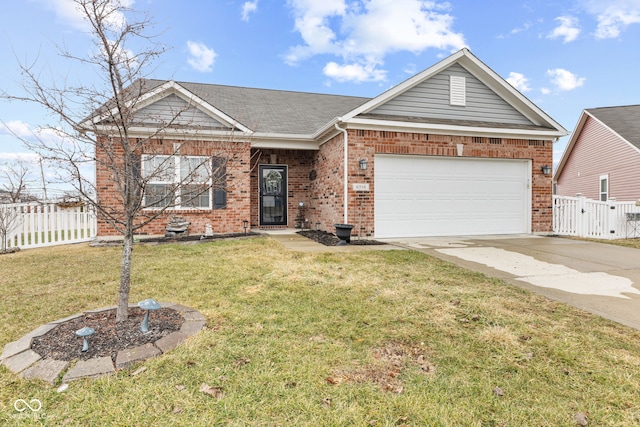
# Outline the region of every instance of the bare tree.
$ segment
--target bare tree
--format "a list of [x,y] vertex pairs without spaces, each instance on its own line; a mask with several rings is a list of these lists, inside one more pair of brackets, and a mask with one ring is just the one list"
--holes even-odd
[[[93,69],[98,77],[98,83],[83,82],[75,85],[66,82],[46,84],[33,64],[21,64],[24,95],[3,95],[7,99],[28,101],[40,105],[59,119],[59,123],[46,129],[57,137],[25,141],[58,171],[61,179],[73,184],[75,190],[94,206],[99,218],[123,235],[123,245],[116,322],[126,321],[129,299],[134,233],[175,206],[192,206],[209,198],[223,187],[228,169],[247,146],[233,140],[228,134],[213,141],[210,137],[205,141],[197,136],[197,125],[188,122],[193,105],[188,104],[162,115],[142,117],[141,107],[162,82],[144,79],[150,66],[164,51],[164,47],[154,42],[156,38],[145,33],[153,26],[149,17],[123,6],[120,0],[73,0],[87,22],[94,42],[93,55],[77,56],[64,49],[59,49],[61,55],[71,61]],[[110,186],[109,199],[101,197],[93,178],[86,173],[88,165],[95,165],[96,176],[107,178]],[[134,131],[142,126],[154,129],[144,134]],[[182,129],[188,137],[176,138]]]
[[18,210],[14,206],[6,205],[0,205],[0,252],[3,252],[7,251],[7,236],[17,227],[19,223],[19,219]]
[[28,188],[30,184],[29,177],[30,170],[25,163],[21,161],[4,164],[1,170],[0,175],[1,188],[5,196],[4,197],[8,203],[19,203],[32,199],[31,195],[28,194]]

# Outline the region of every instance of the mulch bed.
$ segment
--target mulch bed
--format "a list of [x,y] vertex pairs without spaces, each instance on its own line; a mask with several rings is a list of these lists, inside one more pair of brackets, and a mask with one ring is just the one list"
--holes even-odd
[[[116,325],[115,319],[116,309],[93,313],[88,313],[78,318],[60,324],[44,335],[34,339],[31,348],[43,357],[62,361],[85,360],[100,357],[110,356],[115,363],[118,351],[154,342],[180,329],[184,321],[184,317],[178,312],[169,308],[164,308],[151,312],[149,320],[149,331],[145,333],[140,332],[140,326],[144,317],[145,311],[139,308],[130,308],[128,320]],[[89,350],[82,353],[83,338],[76,336],[76,331],[86,326],[92,328],[96,331],[89,339]]]
[[[320,230],[316,231],[310,230],[304,230],[302,231],[298,231],[297,233],[305,237],[327,246],[336,246],[340,240],[335,234]],[[385,245],[386,243],[381,242],[374,240],[365,239],[351,238],[349,245]]]
[[[246,233],[222,233],[209,236],[198,234],[189,234],[184,236],[158,237],[154,237],[136,236],[134,244],[149,244],[154,245],[176,243],[197,243],[227,239],[249,237],[258,237],[262,235],[259,233],[249,231]],[[123,242],[121,239],[115,239],[113,240],[97,240],[91,243],[90,246],[122,246]]]
[[20,248],[18,247],[11,247],[13,248],[9,248],[2,250],[0,250],[0,255],[4,254],[8,254],[15,253],[20,251]]

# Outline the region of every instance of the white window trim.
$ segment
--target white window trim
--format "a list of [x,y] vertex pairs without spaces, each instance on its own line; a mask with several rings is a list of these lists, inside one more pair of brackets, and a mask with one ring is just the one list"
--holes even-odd
[[[178,185],[181,181],[181,163],[182,159],[186,159],[195,158],[199,159],[203,162],[211,161],[210,157],[204,156],[155,155],[141,155],[141,173],[144,178],[145,176],[145,159],[154,158],[165,158],[174,157],[174,181],[149,180],[146,185],[164,185],[168,184],[173,185]],[[206,184],[210,187],[207,191],[209,196],[208,198],[209,202],[209,206],[181,206],[181,202],[179,192],[176,197],[174,206],[170,206],[165,209],[170,210],[211,210],[213,205],[212,177],[210,173],[207,182],[194,182],[187,184]],[[151,206],[144,209],[156,210],[164,208]]]
[[[608,174],[606,175],[601,175],[599,178],[599,201],[605,201],[609,200],[609,176]],[[604,180],[606,183],[606,191],[602,191],[602,184]],[[605,198],[604,200],[603,199],[603,194]]]

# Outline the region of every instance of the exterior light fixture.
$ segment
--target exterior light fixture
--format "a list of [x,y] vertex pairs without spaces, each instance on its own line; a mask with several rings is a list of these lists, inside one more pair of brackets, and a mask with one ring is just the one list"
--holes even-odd
[[247,235],[248,224],[248,220],[243,220],[243,222],[244,234]]
[[551,173],[551,167],[545,164],[541,168],[542,173],[546,176],[549,176]]
[[363,171],[367,169],[367,160],[365,159],[361,159],[359,162],[359,166],[362,171],[363,169]]

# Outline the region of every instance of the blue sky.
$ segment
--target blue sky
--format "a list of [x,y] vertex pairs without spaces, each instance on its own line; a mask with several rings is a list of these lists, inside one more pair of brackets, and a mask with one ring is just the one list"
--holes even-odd
[[[184,0],[118,0],[136,9],[149,12],[159,35],[156,40],[169,48],[149,77],[206,83],[374,97],[463,47],[468,47],[473,53],[571,132],[583,108],[640,104],[640,0],[495,0],[488,2],[473,0],[430,1],[412,0]],[[63,78],[91,81],[92,73],[72,67],[57,55],[54,46],[62,45],[79,56],[90,50],[90,39],[70,0],[22,0],[4,4],[0,22],[0,90],[16,93],[20,79],[18,63],[36,62],[36,70]],[[18,158],[32,158],[18,140],[7,131],[7,125],[20,134],[25,134],[52,120],[33,106],[0,101],[0,165]],[[558,160],[568,140],[564,137],[555,147],[554,159]]]

